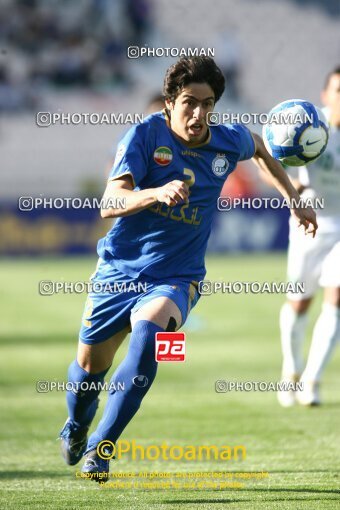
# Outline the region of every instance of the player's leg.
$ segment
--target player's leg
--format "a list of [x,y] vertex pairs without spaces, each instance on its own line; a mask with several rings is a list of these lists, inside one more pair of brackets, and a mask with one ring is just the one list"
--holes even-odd
[[131,319],[132,331],[127,355],[115,371],[110,381],[117,387],[119,382],[124,384],[124,391],[110,391],[103,417],[96,430],[89,439],[87,452],[95,449],[99,442],[105,439],[115,442],[139,408],[142,400],[151,386],[155,378],[157,370],[157,363],[155,359],[155,336],[157,332],[168,330],[175,331],[175,324],[181,326],[181,312],[175,303],[167,297],[159,297],[147,303],[138,310]]
[[69,416],[63,429],[60,434],[62,454],[68,464],[77,464],[86,448],[87,438],[87,432],[96,412],[98,405],[98,398],[105,376],[111,365],[114,355],[130,328],[130,313],[140,294],[136,292],[111,292],[111,286],[116,282],[122,282],[131,283],[131,279],[125,276],[108,264],[100,260],[94,274],[91,278],[93,284],[100,288],[100,284],[110,285],[110,290],[102,292],[90,292],[85,307],[80,332],[77,358],[71,364],[68,371],[68,379],[69,387],[66,395]]
[[[285,304],[281,307],[280,316],[281,347],[283,359],[281,375],[281,381],[287,383],[296,383],[299,379],[302,372],[303,365],[302,348],[305,337],[307,322],[307,314],[312,298],[302,299],[297,301],[287,300]],[[296,397],[294,389],[278,391],[277,396],[279,403],[284,407],[292,407],[295,403]]]
[[325,368],[338,341],[340,341],[340,288],[326,288],[321,312],[316,322],[313,332],[312,341],[308,356],[306,367],[301,377],[304,387],[302,391],[298,393],[298,399],[301,404],[306,405],[316,405],[320,404],[319,386],[321,378]]
[[[126,328],[114,335],[109,339],[98,344],[90,345],[79,341],[77,359],[72,362],[68,371],[68,380],[74,388],[73,391],[68,391],[67,396],[67,401],[70,418],[78,427],[87,426],[91,423],[94,416],[92,405],[98,398],[100,384],[104,382],[104,378],[112,363],[113,358],[120,345],[129,331],[129,327]],[[85,391],[87,386],[91,388],[97,388]],[[78,385],[80,391],[75,391]]]
[[331,248],[328,253],[323,262],[320,280],[320,285],[325,288],[324,295],[324,301],[321,312],[314,327],[311,345],[306,366],[300,381],[304,383],[304,388],[297,396],[300,403],[306,405],[316,405],[320,403],[319,388],[319,384],[325,367],[330,358],[336,344],[340,337],[340,241],[334,243],[333,235],[329,235],[326,243],[331,244]]
[[[289,245],[287,270],[288,280],[292,282],[299,282],[304,284],[305,293],[289,293],[286,302],[282,307],[280,313],[280,331],[282,355],[283,358],[281,376],[283,382],[296,383],[299,379],[303,369],[303,362],[302,349],[305,336],[308,318],[308,311],[314,295],[318,287],[318,280],[321,272],[320,255],[320,247],[316,239],[309,240],[293,229]],[[285,407],[289,407],[295,404],[295,393],[292,389],[288,391],[279,391],[277,395],[280,404]]]
[[284,377],[293,378],[299,377],[302,372],[303,366],[302,348],[307,324],[307,314],[312,301],[312,297],[304,299],[294,300],[288,299],[281,309],[280,314],[280,320],[281,342],[283,358],[282,374]]
[[62,440],[61,445],[62,454],[67,464],[72,465],[76,464],[82,456],[86,447],[87,441],[87,432],[98,408],[100,389],[104,382],[104,378],[110,367],[114,356],[117,350],[127,334],[130,327],[127,327],[107,340],[96,345],[89,345],[79,341],[77,357],[70,365],[68,371],[68,383],[71,387],[67,392],[67,397],[68,417],[64,426],[60,434]]

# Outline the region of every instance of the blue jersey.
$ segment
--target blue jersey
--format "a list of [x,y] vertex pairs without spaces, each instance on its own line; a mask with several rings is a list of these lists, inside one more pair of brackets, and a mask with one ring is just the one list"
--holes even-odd
[[253,156],[255,148],[253,139],[248,129],[240,124],[211,126],[206,142],[189,148],[176,138],[169,126],[165,113],[160,112],[149,116],[142,123],[131,128],[119,144],[115,161],[109,179],[114,179],[127,174],[132,176],[136,191],[163,186],[173,180],[181,180],[186,182],[190,188],[189,203],[171,207],[161,202],[130,216],[119,218],[106,236],[98,242],[98,253],[100,257],[126,275],[136,278],[142,276],[158,279],[177,277],[183,280],[202,280],[205,275],[204,259],[213,217],[217,207],[217,200],[226,179],[235,168],[238,161],[249,159]]

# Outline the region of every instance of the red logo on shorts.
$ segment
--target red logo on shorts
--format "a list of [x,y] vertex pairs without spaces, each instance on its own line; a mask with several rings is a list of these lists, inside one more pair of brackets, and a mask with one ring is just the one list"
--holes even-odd
[[157,332],[155,338],[155,357],[156,361],[161,362],[174,362],[181,362],[185,361],[185,333],[181,332]]

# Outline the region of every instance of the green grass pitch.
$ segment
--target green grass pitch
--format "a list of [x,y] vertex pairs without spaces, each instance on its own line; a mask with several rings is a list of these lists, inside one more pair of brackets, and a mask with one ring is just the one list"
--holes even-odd
[[[75,355],[78,329],[85,299],[84,295],[71,294],[44,296],[38,295],[38,280],[86,281],[94,268],[95,258],[59,259],[46,259],[2,261],[0,268],[1,350],[1,491],[2,509],[151,509],[293,509],[340,509],[339,487],[340,475],[339,453],[340,394],[339,349],[326,370],[322,391],[324,405],[319,408],[280,409],[273,392],[233,392],[222,394],[215,393],[214,382],[219,379],[238,381],[275,381],[279,379],[281,355],[278,334],[278,311],[284,299],[284,295],[220,294],[201,298],[184,329],[187,334],[187,360],[184,364],[168,363],[160,366],[157,378],[137,415],[124,432],[122,439],[134,440],[143,446],[165,442],[170,445],[245,445],[247,452],[246,460],[234,461],[133,461],[129,458],[111,462],[111,471],[133,472],[148,471],[154,472],[223,471],[231,473],[261,471],[268,472],[270,476],[261,480],[249,479],[241,489],[200,489],[196,488],[154,489],[104,489],[89,481],[75,479],[80,466],[66,467],[61,459],[57,437],[66,416],[64,392],[36,393],[36,380],[65,380],[68,365]],[[285,281],[285,255],[271,255],[208,257],[208,278],[230,281]],[[312,307],[309,336],[320,305],[320,295]],[[103,394],[97,419],[101,414],[107,396]],[[121,359],[126,349],[126,341],[114,363]]]

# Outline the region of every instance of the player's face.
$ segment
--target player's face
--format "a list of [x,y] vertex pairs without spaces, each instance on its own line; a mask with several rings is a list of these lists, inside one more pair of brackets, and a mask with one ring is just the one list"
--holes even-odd
[[330,119],[332,124],[339,126],[340,124],[340,74],[334,74],[330,77],[327,88],[323,91],[322,96],[323,103],[330,109]]
[[198,144],[202,142],[207,138],[208,132],[208,127],[206,121],[207,113],[212,111],[214,107],[215,99],[214,93],[211,87],[206,83],[192,83],[182,89],[180,94],[176,99],[174,103],[167,101],[167,107],[170,111],[171,118],[170,121],[171,128],[176,135],[188,146]]

